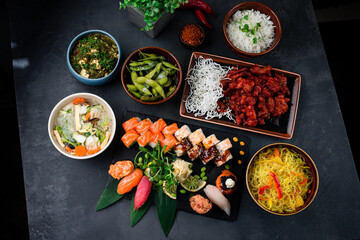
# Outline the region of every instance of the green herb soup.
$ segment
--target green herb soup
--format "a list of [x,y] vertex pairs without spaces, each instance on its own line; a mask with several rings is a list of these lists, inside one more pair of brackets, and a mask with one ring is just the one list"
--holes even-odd
[[85,36],[78,41],[73,49],[71,57],[71,64],[73,68],[77,73],[86,78],[95,79],[101,78],[106,76],[112,72],[115,67],[119,57],[119,54],[117,46],[113,40],[109,37],[102,34],[90,34]]

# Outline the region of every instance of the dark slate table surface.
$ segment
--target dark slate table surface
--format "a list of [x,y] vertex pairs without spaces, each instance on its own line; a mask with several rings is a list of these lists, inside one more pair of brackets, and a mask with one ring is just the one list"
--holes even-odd
[[[118,1],[42,1],[28,2],[16,0],[8,1],[14,57],[29,59],[29,66],[22,69],[16,68],[14,72],[23,168],[30,235],[32,239],[140,239],[150,235],[152,239],[165,239],[157,219],[155,207],[151,207],[142,220],[133,228],[129,228],[129,213],[130,201],[124,200],[100,212],[94,212],[97,201],[109,178],[107,173],[114,144],[100,156],[90,160],[78,161],[63,156],[52,146],[47,133],[47,123],[50,112],[56,103],[67,95],[77,92],[91,92],[104,98],[112,106],[118,120],[127,109],[174,119],[179,118],[179,108],[182,89],[173,99],[159,106],[144,106],[132,100],[125,92],[118,77],[106,85],[94,87],[83,85],[72,77],[66,65],[65,55],[69,42],[80,32],[90,29],[101,29],[111,33],[119,42],[123,51],[122,61],[134,50],[146,46],[160,46],[176,55],[185,73],[192,52],[182,47],[178,40],[178,31],[183,24],[198,21],[191,11],[177,11],[174,18],[156,39],[151,39],[140,31],[127,20],[127,11],[118,10]],[[302,81],[298,113],[293,138],[288,140],[242,131],[236,131],[252,139],[250,154],[254,154],[262,146],[276,142],[287,142],[303,148],[315,161],[320,175],[320,187],[315,201],[304,211],[294,216],[280,217],[265,212],[254,203],[244,188],[238,218],[236,222],[225,222],[179,211],[168,239],[263,239],[267,238],[288,239],[360,239],[360,186],[332,79],[311,2],[300,0],[295,1],[262,1],[276,12],[281,22],[283,30],[282,39],[274,51],[268,55],[247,61],[299,73],[302,77]],[[207,41],[198,51],[239,59],[225,44],[222,34],[222,22],[226,13],[236,1],[208,1],[217,14],[216,18],[208,18],[216,30],[207,32]],[[181,118],[182,121],[216,129],[224,128]]]

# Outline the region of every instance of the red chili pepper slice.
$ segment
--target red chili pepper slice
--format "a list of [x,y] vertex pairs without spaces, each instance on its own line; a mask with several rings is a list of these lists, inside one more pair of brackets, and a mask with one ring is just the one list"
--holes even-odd
[[262,195],[263,195],[264,191],[270,187],[267,185],[264,186],[259,188],[259,194]]
[[270,171],[270,173],[275,182],[276,188],[278,192],[278,198],[279,200],[282,196],[282,190],[280,186],[280,183],[277,177],[274,173]]
[[300,184],[301,185],[305,184],[307,182],[308,178],[308,177],[304,179]]

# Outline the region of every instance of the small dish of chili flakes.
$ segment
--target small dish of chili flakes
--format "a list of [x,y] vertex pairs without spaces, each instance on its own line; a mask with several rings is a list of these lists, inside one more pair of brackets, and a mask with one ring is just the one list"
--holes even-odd
[[204,42],[205,36],[205,32],[203,28],[200,25],[191,23],[187,24],[182,27],[179,33],[179,39],[182,45],[187,48],[194,49],[198,47]]

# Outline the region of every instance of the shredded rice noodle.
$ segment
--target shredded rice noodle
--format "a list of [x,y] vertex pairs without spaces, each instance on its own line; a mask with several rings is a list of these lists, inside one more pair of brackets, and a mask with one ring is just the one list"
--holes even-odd
[[222,113],[216,111],[218,107],[217,101],[224,96],[222,86],[221,88],[220,80],[225,78],[226,75],[230,69],[230,67],[224,67],[210,59],[205,59],[200,56],[191,70],[191,74],[186,79],[190,87],[190,92],[186,100],[185,105],[186,111],[190,113],[194,113],[195,116],[205,116],[205,119],[211,119],[215,117],[222,118],[220,117],[225,116],[230,119],[233,120],[230,108],[225,112],[220,112]]

